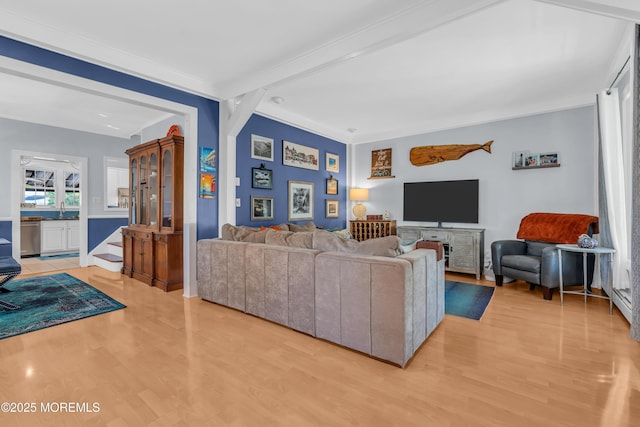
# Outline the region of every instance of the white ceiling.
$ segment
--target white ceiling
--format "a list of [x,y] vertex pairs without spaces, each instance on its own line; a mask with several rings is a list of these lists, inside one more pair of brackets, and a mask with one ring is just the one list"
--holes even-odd
[[[326,0],[321,2],[236,0],[232,2],[220,0],[113,0],[106,2],[31,0],[0,0],[0,34],[218,100],[237,99],[262,87],[268,91],[256,109],[260,113],[348,143],[367,142],[584,105],[594,102],[594,94],[608,84],[619,68],[620,47],[631,22],[640,22],[640,1],[634,0]],[[0,74],[0,116],[128,138],[149,124],[165,119],[168,113],[97,97],[87,92],[61,88],[9,74]],[[274,95],[285,99],[279,105],[272,101]]]

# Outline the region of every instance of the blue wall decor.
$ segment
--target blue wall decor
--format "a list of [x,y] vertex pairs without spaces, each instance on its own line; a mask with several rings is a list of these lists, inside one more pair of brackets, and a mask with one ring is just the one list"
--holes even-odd
[[[265,226],[292,222],[301,224],[308,221],[288,221],[288,181],[293,180],[314,183],[314,223],[325,228],[345,228],[347,207],[346,190],[346,144],[255,114],[251,117],[237,137],[236,148],[236,174],[240,179],[240,185],[237,189],[237,195],[242,205],[236,209],[236,221],[238,225]],[[319,153],[319,171],[283,165],[282,140],[318,149]],[[251,221],[251,195],[274,198],[274,219],[270,221]],[[251,134],[274,139],[274,162],[251,158]],[[252,188],[252,168],[259,168],[262,164],[273,172],[273,189]],[[326,199],[339,200],[339,216],[335,218],[325,218]],[[339,160],[339,172],[328,172],[326,166],[326,153],[337,155]],[[338,195],[326,195],[326,179],[331,176],[339,181]]]

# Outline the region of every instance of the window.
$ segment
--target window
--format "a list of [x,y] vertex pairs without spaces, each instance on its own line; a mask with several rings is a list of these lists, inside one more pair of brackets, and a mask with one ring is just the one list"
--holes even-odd
[[126,210],[129,205],[129,178],[128,159],[124,158],[104,157],[105,177],[105,210],[110,210],[117,209]]
[[64,171],[64,182],[65,191],[64,202],[66,207],[79,207],[80,203],[80,174],[77,172],[72,172]]
[[24,185],[22,202],[29,205],[33,205],[37,208],[58,208],[63,201],[66,208],[79,208],[80,204],[80,174],[72,163],[64,161],[37,159],[39,158],[23,158],[23,164],[25,164],[23,169]]
[[24,169],[24,192],[23,203],[32,203],[38,206],[56,206],[56,187],[55,183],[56,175],[55,171],[42,169]]

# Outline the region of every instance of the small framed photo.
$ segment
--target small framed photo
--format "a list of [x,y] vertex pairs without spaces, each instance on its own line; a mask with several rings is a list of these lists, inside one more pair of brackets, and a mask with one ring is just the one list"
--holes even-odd
[[522,150],[524,151],[519,151],[513,152],[512,168],[521,168],[526,167],[526,157],[531,153],[527,150]]
[[328,218],[338,218],[339,216],[339,200],[326,199],[326,204],[325,217]]
[[333,195],[337,195],[338,193],[338,180],[332,177],[326,179],[326,194]]
[[289,180],[288,183],[288,220],[312,220],[314,217],[314,183],[310,182],[293,181]]
[[524,167],[532,167],[539,166],[540,163],[539,158],[539,154],[535,153],[530,153],[525,156],[525,163]]
[[540,153],[539,156],[539,162],[540,166],[559,166],[559,154],[556,152],[553,152],[549,153]]
[[273,197],[251,196],[251,221],[262,220],[273,220],[274,216],[273,213]]
[[251,137],[251,157],[255,159],[270,161],[274,161],[274,140],[270,138],[252,134]]
[[273,171],[262,167],[258,168],[252,168],[252,188],[265,189],[273,189]]
[[330,153],[326,153],[326,171],[338,173],[339,171],[339,156],[335,154]]

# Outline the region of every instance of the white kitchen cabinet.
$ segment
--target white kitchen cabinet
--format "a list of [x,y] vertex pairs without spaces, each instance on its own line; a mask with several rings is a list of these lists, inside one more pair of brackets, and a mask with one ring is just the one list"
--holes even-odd
[[50,220],[41,222],[41,254],[61,253],[79,250],[79,220]]
[[67,220],[67,250],[79,250],[80,245],[79,230],[79,220]]

